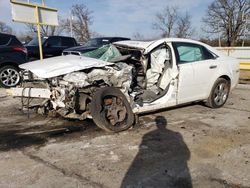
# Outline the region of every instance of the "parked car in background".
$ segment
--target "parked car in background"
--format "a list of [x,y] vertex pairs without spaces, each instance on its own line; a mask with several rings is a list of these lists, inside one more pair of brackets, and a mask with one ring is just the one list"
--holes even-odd
[[[75,39],[71,37],[59,36],[51,36],[49,37],[42,37],[42,41],[43,57],[46,58],[50,57],[59,56],[61,55],[64,49],[72,47],[77,46],[77,43]],[[38,37],[34,38],[26,45],[24,46],[27,48],[28,52],[28,56],[29,60],[39,59],[40,57],[39,48]]]
[[43,83],[45,87],[40,88],[36,87],[30,88],[25,87],[21,88],[12,88],[12,92],[14,96],[45,99],[39,106],[38,111],[45,114],[51,111],[64,117],[83,120],[87,118],[92,118],[96,125],[107,131],[116,132],[122,131],[131,127],[135,120],[135,114],[145,113],[196,101],[204,101],[206,105],[212,108],[218,108],[223,106],[226,102],[231,90],[235,88],[239,79],[239,61],[231,57],[225,55],[219,52],[210,46],[194,40],[171,38],[166,38],[160,40],[144,42],[138,41],[121,41],[108,45],[103,46],[97,50],[85,53],[81,56],[75,55],[69,55],[51,58],[43,60],[43,63],[31,62],[24,64],[20,66],[31,79],[35,78]]
[[130,38],[120,37],[99,37],[97,38],[93,38],[88,41],[83,45],[66,49],[63,51],[63,55],[73,54],[76,55],[81,55],[83,53],[95,50],[101,47],[101,46],[115,42],[127,40],[130,40]]
[[6,34],[0,33],[0,86],[6,88],[16,86],[20,81],[19,68],[18,66],[27,61],[27,50],[17,38],[13,35]]

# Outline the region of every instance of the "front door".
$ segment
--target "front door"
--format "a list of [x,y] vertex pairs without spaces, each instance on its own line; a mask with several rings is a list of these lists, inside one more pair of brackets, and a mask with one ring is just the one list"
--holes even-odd
[[182,42],[177,42],[173,44],[175,50],[177,62],[179,69],[179,78],[177,102],[178,104],[204,99],[207,95],[208,87],[212,86],[211,85],[211,81],[215,79],[214,78],[217,72],[219,66],[214,59],[215,57],[203,46],[198,44]]

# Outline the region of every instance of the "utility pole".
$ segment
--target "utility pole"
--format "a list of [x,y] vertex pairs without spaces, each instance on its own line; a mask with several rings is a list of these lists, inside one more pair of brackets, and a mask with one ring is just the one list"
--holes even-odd
[[218,27],[217,25],[218,29],[218,43],[220,48],[221,46],[221,41],[220,31],[219,27],[220,29],[219,25],[220,26],[218,21]]
[[71,10],[70,13],[70,19],[69,17],[70,25],[70,34],[72,38],[73,36],[73,27],[72,23],[73,19],[73,15],[71,14]]
[[247,28],[249,23],[249,19],[248,15],[244,15],[243,13],[243,18],[241,19],[245,19],[244,30],[243,38],[242,43],[242,47],[244,47],[245,40],[247,36],[246,37]]

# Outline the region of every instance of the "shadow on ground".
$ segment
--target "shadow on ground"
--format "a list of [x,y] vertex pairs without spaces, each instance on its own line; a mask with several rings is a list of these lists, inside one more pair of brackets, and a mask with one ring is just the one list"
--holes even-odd
[[0,129],[0,151],[7,151],[13,149],[20,149],[31,146],[41,146],[43,145],[52,138],[55,138],[61,141],[61,140],[65,140],[68,139],[69,141],[71,136],[73,139],[78,138],[84,133],[85,133],[86,128],[91,130],[94,128],[90,128],[93,123],[91,122],[85,121],[87,122],[81,122],[81,124],[80,125],[78,121],[75,125],[69,125],[71,124],[75,124],[69,122],[68,125],[59,126],[49,125],[42,125],[34,126],[30,128],[20,128],[11,126],[10,124],[5,126],[5,128]]
[[130,167],[127,172],[124,178],[121,186],[122,188],[143,187],[182,187],[188,188],[192,187],[191,177],[188,169],[187,162],[190,157],[190,152],[181,135],[177,132],[172,131],[166,128],[167,124],[167,120],[162,116],[157,116],[155,120],[156,122],[157,129],[148,133],[144,135],[141,143],[139,149],[139,151]]

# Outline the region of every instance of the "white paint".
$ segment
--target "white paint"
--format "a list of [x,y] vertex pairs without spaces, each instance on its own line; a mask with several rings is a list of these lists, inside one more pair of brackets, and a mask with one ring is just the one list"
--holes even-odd
[[[19,4],[23,2],[18,3],[12,2],[11,1],[12,14],[12,18],[14,21],[21,22],[32,23],[36,24],[37,22],[37,18],[36,7],[35,5]],[[58,19],[57,10],[53,9],[48,9],[45,7],[38,6],[38,10],[39,20],[40,23],[46,25],[52,25],[57,26],[58,24]]]
[[50,78],[58,76],[67,74],[72,72],[91,68],[96,67],[103,67],[108,65],[112,65],[113,63],[106,62],[101,60],[90,58],[82,56],[70,55],[66,55],[68,56],[62,56],[54,57],[42,60],[33,61],[28,63],[23,64],[19,66],[21,69],[25,69],[30,71],[40,78]]

